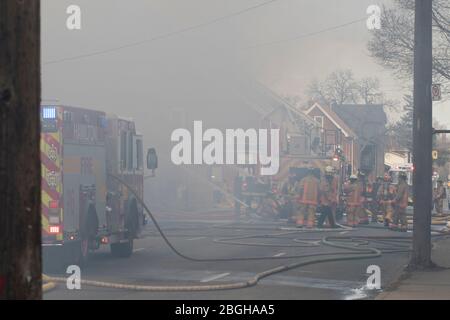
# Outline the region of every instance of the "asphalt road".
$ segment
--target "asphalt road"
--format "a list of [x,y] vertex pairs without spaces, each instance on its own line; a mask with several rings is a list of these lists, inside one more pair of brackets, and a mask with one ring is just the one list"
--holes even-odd
[[[210,220],[203,215],[181,220],[181,215],[159,216],[162,226],[173,245],[183,254],[200,259],[223,258],[275,257],[279,259],[240,261],[195,262],[182,259],[171,251],[153,227],[149,225],[141,239],[136,240],[133,257],[126,259],[112,258],[107,247],[93,254],[89,263],[81,272],[82,279],[128,284],[173,286],[178,285],[207,285],[247,281],[258,273],[279,266],[314,259],[309,257],[297,258],[285,258],[285,256],[323,253],[330,253],[329,257],[337,257],[336,252],[347,252],[351,255],[356,255],[352,251],[328,246],[320,242],[324,236],[381,236],[410,237],[412,233],[400,233],[387,230],[378,224],[352,230],[321,231],[307,232],[288,226],[286,222],[273,222],[250,219],[234,223],[229,215],[215,216]],[[146,292],[104,288],[82,285],[81,290],[69,290],[61,282],[57,287],[44,295],[45,299],[224,299],[371,299],[380,291],[367,288],[367,267],[371,265],[379,265],[381,273],[381,291],[401,273],[408,260],[408,253],[402,251],[396,253],[384,253],[380,257],[346,261],[337,261],[312,264],[275,274],[261,280],[257,285],[242,289],[193,292]],[[391,249],[392,242],[377,241],[361,242],[350,242],[346,239],[339,239],[336,243],[359,248],[375,247],[382,249]],[[393,243],[409,246],[407,241],[397,240]],[[51,275],[68,276],[66,273]]]

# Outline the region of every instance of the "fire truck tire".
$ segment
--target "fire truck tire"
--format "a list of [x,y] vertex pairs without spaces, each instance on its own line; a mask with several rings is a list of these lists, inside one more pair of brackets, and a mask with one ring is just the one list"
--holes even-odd
[[111,244],[111,252],[113,256],[121,258],[127,258],[131,256],[133,252],[133,247],[134,243],[133,239],[137,236],[139,225],[137,204],[136,200],[132,200],[127,217],[125,226],[127,230],[127,235],[128,241],[120,243],[115,243]]
[[137,205],[137,203],[135,199],[133,199],[130,206],[129,211],[129,213],[127,217],[126,227],[129,233],[130,238],[134,238],[137,237],[138,232],[139,228],[139,215]]
[[127,242],[119,243],[114,243],[110,245],[112,255],[116,257],[123,258],[127,258],[131,256],[133,252],[133,246],[134,242],[133,239],[129,239]]

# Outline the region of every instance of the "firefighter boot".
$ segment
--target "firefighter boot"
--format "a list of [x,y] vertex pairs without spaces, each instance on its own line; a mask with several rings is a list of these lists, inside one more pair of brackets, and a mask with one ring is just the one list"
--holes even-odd
[[364,207],[361,207],[359,210],[359,224],[364,225],[368,225],[369,223],[369,219],[367,211]]
[[309,228],[314,228],[315,223],[315,219],[316,211],[317,207],[313,205],[308,205],[307,212],[307,223],[306,227]]
[[304,205],[299,205],[298,208],[296,219],[296,227],[299,227],[297,228],[303,227],[305,219],[306,206]]
[[384,220],[386,228],[387,226],[388,228],[393,221],[393,219],[394,211],[392,205],[388,204],[384,206],[385,208],[385,216]]
[[401,233],[402,232],[407,232],[407,229],[408,225],[406,213],[405,209],[399,209],[399,210],[398,214],[400,223],[399,224]]

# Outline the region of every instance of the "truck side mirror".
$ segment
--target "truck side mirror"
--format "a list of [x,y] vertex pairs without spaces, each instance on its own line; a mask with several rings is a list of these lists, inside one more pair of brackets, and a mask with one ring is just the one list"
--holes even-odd
[[158,168],[158,159],[155,148],[149,148],[147,154],[147,167],[148,169],[153,171]]

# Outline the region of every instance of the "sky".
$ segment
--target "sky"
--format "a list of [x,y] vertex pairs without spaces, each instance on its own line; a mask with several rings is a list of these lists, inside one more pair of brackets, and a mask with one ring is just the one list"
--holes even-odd
[[[236,74],[261,82],[280,95],[303,95],[311,80],[324,78],[335,69],[351,69],[356,77],[376,76],[381,80],[382,88],[389,98],[402,100],[404,81],[395,79],[390,71],[379,66],[369,54],[367,48],[370,32],[363,21],[308,37],[301,36],[367,17],[366,10],[369,5],[390,5],[392,0],[278,0],[248,11],[212,23],[208,22],[268,1],[259,0],[42,0],[42,54],[43,100],[56,100],[62,104],[87,107],[116,113],[135,118],[139,125],[146,126],[153,105],[171,106],[202,103],[204,95],[209,95],[208,103],[222,100],[226,92],[220,91],[223,85],[234,81]],[[73,4],[81,6],[81,30],[68,30],[66,26],[67,7]],[[442,123],[450,125],[450,103],[437,103],[434,108],[434,116]],[[89,56],[71,60],[63,59],[86,54]],[[107,50],[104,54],[92,55],[88,54]],[[138,45],[127,45],[154,38]],[[180,33],[176,31],[202,25]],[[108,50],[125,46],[119,50]],[[292,41],[283,41],[298,37]],[[176,34],[157,38],[172,33]]]

